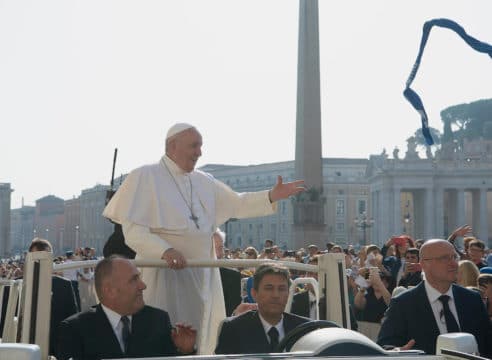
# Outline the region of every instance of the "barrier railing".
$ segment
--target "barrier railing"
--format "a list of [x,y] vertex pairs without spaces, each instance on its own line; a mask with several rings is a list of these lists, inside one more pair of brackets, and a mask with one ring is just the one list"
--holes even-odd
[[[51,304],[51,273],[60,272],[67,269],[93,267],[97,266],[98,260],[78,261],[59,264],[53,264],[52,254],[45,252],[34,252],[27,255],[26,260],[21,311],[22,317],[22,325],[20,329],[21,342],[39,345],[42,351],[42,359],[48,359],[49,324]],[[187,261],[189,267],[217,267],[246,268],[257,267],[265,263],[274,262],[290,269],[309,272],[318,272],[319,294],[325,294],[327,319],[335,322],[344,328],[350,328],[345,264],[343,254],[324,254],[318,260],[318,265],[311,265],[285,261],[268,260],[191,260]],[[137,267],[156,267],[167,268],[167,263],[162,260],[132,260]]]

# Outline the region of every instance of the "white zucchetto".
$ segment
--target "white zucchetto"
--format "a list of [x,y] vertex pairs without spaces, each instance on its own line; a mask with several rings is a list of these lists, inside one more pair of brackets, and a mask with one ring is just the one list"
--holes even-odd
[[166,140],[167,140],[181,132],[191,128],[195,128],[194,126],[187,123],[177,123],[171,127],[168,131],[166,136]]

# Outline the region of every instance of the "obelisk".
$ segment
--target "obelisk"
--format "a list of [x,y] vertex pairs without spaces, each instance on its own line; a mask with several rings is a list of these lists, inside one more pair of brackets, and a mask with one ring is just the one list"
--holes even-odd
[[295,174],[297,179],[304,179],[307,187],[307,191],[293,200],[293,209],[292,248],[300,248],[312,243],[317,244],[320,249],[324,248],[323,235],[325,225],[324,218],[324,206],[322,166],[321,129],[320,80],[318,8],[318,0],[300,0],[298,51],[298,68],[296,132]]

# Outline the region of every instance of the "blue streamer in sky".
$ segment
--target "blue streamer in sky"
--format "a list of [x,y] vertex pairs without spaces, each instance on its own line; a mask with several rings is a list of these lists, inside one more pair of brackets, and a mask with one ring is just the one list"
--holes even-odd
[[433,19],[425,23],[423,27],[423,32],[418,55],[414,65],[406,83],[406,87],[403,93],[405,97],[420,115],[422,124],[422,132],[427,144],[432,146],[434,143],[429,128],[427,115],[422,101],[417,93],[412,89],[410,87],[417,73],[426,44],[432,27],[437,26],[447,28],[454,31],[456,33],[471,47],[475,50],[482,53],[487,53],[492,58],[492,45],[480,41],[468,35],[462,27],[454,21],[447,19]]

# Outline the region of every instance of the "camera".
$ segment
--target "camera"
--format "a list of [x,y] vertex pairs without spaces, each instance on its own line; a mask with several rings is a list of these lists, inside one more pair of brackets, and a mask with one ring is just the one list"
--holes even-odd
[[272,249],[273,248],[269,247],[264,249],[266,255],[267,254],[271,254],[272,253]]

